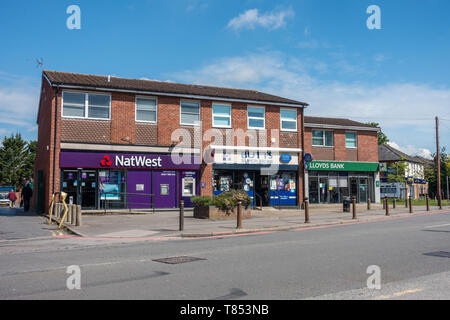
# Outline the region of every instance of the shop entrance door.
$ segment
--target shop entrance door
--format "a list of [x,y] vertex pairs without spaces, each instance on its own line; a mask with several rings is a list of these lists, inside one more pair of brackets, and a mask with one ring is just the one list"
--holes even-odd
[[177,208],[177,194],[176,175],[176,171],[154,171],[153,176],[153,191],[155,204],[155,208]]
[[369,193],[368,192],[368,179],[366,178],[360,178],[359,181],[359,202],[362,203],[366,203],[368,198]]
[[96,208],[96,193],[97,175],[96,171],[81,170],[80,175],[81,175],[80,184],[81,206],[86,209],[92,209]]
[[269,180],[269,176],[265,175],[261,175],[259,171],[255,171],[255,192],[260,196],[255,195],[255,203],[258,207],[259,206],[261,201],[262,201],[262,206],[269,206],[270,204]]
[[320,194],[320,203],[327,203],[329,202],[328,183],[328,178],[319,178]]
[[358,201],[359,197],[358,199],[358,178],[350,178],[350,196],[351,198],[356,197],[354,198]]

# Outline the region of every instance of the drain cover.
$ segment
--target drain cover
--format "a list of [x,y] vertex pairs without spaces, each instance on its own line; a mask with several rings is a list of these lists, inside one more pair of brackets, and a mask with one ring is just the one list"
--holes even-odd
[[423,255],[438,257],[450,258],[450,252],[440,251],[436,252],[426,253]]
[[205,260],[207,259],[192,257],[184,256],[181,256],[177,257],[173,257],[158,259],[153,259],[152,261],[164,263],[169,264],[178,264],[196,261],[201,260]]

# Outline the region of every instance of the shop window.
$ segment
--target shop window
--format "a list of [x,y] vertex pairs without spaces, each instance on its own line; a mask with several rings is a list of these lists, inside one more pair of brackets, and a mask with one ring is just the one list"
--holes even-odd
[[312,130],[312,145],[314,146],[318,146],[333,147],[334,145],[334,136],[333,131],[316,130]]
[[281,109],[280,112],[280,124],[281,130],[286,131],[297,131],[297,110],[287,109]]
[[264,129],[265,127],[265,108],[263,107],[248,107],[247,111],[248,117],[248,128],[251,129]]
[[111,96],[104,94],[79,93],[75,92],[68,92],[64,91],[62,98],[62,113],[63,117],[78,118],[96,119],[109,120],[110,118]]
[[199,125],[200,123],[200,103],[196,102],[191,102],[183,101],[181,102],[180,113],[180,123],[183,125]]
[[213,104],[212,108],[213,110],[213,127],[231,128],[231,105]]
[[292,172],[285,172],[283,173],[271,176],[270,181],[270,190],[279,191],[287,191],[296,190],[296,174]]
[[346,132],[346,148],[356,148],[357,146],[357,136],[356,132]]
[[221,192],[231,191],[233,181],[232,176],[232,171],[216,170],[214,172],[214,191]]
[[99,190],[98,194],[100,199],[102,202],[102,209],[105,205],[105,201],[108,203],[107,208],[119,208],[126,207],[126,174],[124,170],[104,170],[98,172],[99,180]]
[[136,98],[136,121],[141,122],[145,122],[156,123],[157,121],[157,100],[153,98]]

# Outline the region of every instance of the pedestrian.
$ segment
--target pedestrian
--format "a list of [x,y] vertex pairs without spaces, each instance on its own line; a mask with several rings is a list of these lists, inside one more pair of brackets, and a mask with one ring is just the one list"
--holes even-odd
[[13,189],[11,189],[11,190],[8,194],[8,198],[10,202],[9,205],[10,208],[14,208],[15,207],[15,203],[17,199],[16,193],[15,193]]
[[22,190],[22,198],[24,202],[24,211],[27,212],[29,211],[30,207],[30,200],[33,194],[33,191],[30,186],[28,182]]

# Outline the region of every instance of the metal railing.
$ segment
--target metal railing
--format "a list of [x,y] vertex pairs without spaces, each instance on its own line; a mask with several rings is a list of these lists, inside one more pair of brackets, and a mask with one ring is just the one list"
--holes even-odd
[[129,213],[138,213],[140,212],[147,213],[151,210],[155,214],[155,195],[153,194],[134,193],[114,192],[105,192],[100,195],[100,209],[104,210],[105,214],[109,211],[112,212],[118,212],[125,211]]
[[253,200],[254,200],[253,203],[253,209],[256,209],[257,205],[257,197],[260,201],[260,209],[262,212],[263,208],[263,203],[262,196],[258,194],[258,193],[254,191],[254,196],[255,196]]

